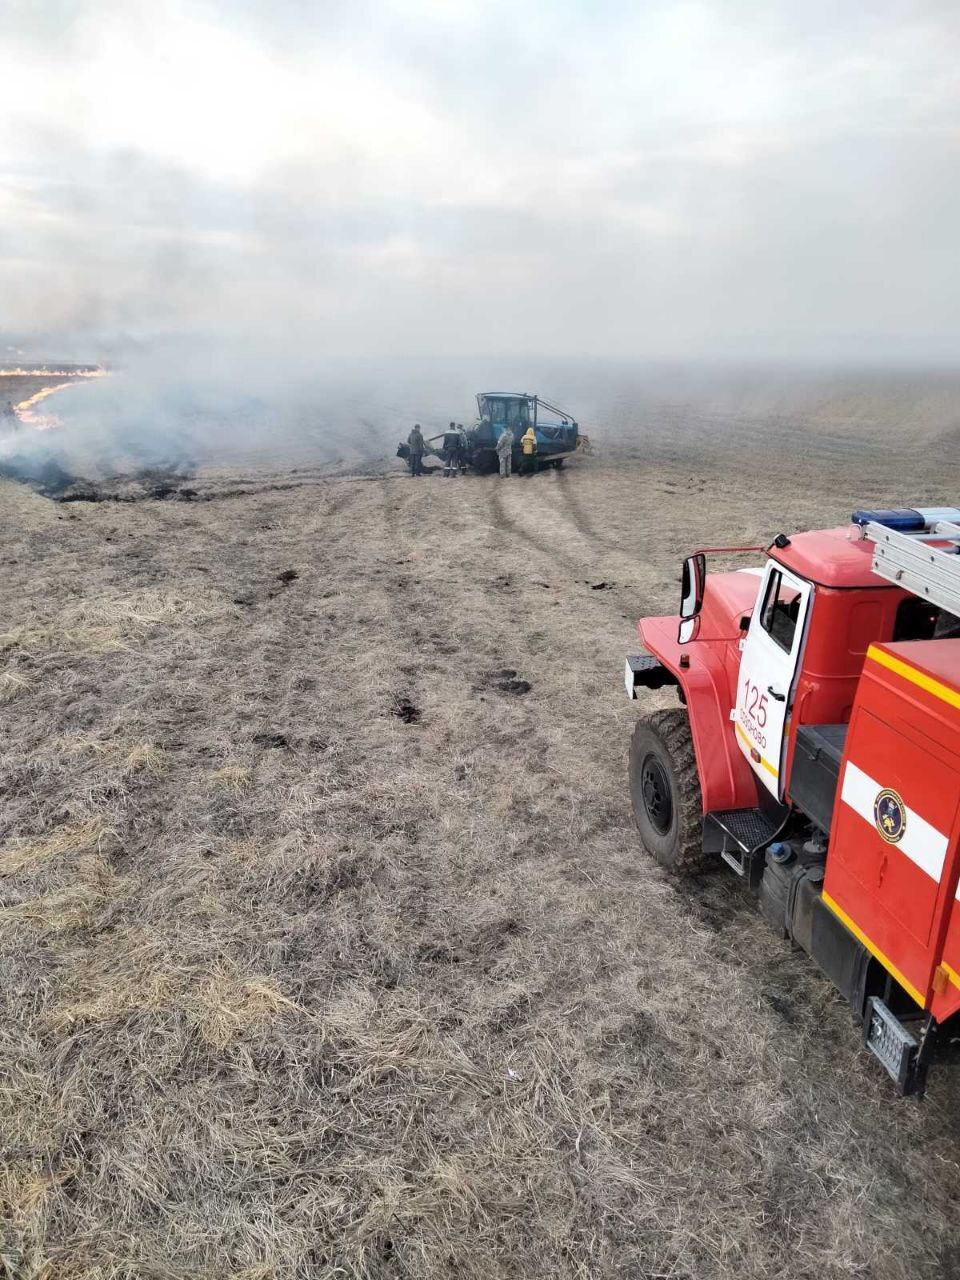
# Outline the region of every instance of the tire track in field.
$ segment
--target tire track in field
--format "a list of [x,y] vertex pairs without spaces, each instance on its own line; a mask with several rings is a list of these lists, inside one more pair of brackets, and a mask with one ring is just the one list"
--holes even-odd
[[571,522],[579,534],[589,541],[600,544],[615,551],[621,550],[618,544],[606,535],[596,530],[588,519],[578,498],[574,494],[570,484],[569,474],[564,468],[554,472],[552,483],[559,494],[562,502],[568,513]]
[[[383,561],[378,567],[365,563],[361,586],[367,606],[379,596],[384,623],[371,647],[377,652],[376,667],[381,679],[380,699],[407,698],[426,713],[435,727],[444,725],[457,750],[473,751],[476,745],[472,729],[459,727],[457,707],[462,701],[464,686],[497,668],[523,665],[516,651],[519,637],[536,628],[535,600],[526,593],[497,589],[496,577],[503,569],[496,547],[490,544],[485,505],[478,483],[434,479],[421,482],[383,482],[363,535],[365,546]],[[511,717],[529,733],[534,727],[530,711],[520,702],[511,704]],[[471,548],[468,563],[464,561],[464,547]]]
[[328,519],[334,515],[338,516],[349,512],[356,504],[361,495],[359,485],[348,489],[345,482],[339,493],[325,506],[323,514]]
[[[553,561],[562,563],[577,574],[603,574],[609,572],[611,558],[628,567],[632,576],[643,563],[642,558],[625,552],[611,540],[601,537],[590,527],[581,511],[579,520],[564,500],[556,480],[551,478],[546,488],[536,484],[536,476],[523,491],[522,506],[514,505],[499,488],[492,491],[490,501],[494,522],[503,530],[519,538]],[[549,535],[553,527],[563,542]],[[561,504],[550,501],[560,492]],[[537,523],[537,530],[531,529],[531,521]]]
[[[649,561],[590,541],[569,522],[563,527],[564,513],[559,516],[555,507],[544,508],[545,493],[540,495],[539,516],[546,527],[549,520],[560,523],[565,544],[530,527],[530,522],[538,520],[538,509],[532,509],[529,497],[523,504],[523,513],[506,505],[509,500],[498,488],[492,488],[489,498],[489,509],[494,528],[506,537],[535,552],[542,566],[538,571],[548,576],[560,568],[578,583],[585,584],[593,578],[608,579],[613,571],[622,590],[598,593],[594,603],[632,623],[637,615],[637,601],[658,585],[660,570]],[[586,547],[574,550],[570,545],[571,534]]]
[[323,485],[323,492],[321,498],[332,492],[331,496],[316,513],[317,518],[326,521],[333,517],[348,513],[357,503],[362,493],[358,482],[327,480],[318,483]]
[[569,558],[525,527],[507,513],[502,496],[498,489],[491,488],[488,501],[490,514],[494,527],[512,538],[516,538],[541,553],[569,564]]

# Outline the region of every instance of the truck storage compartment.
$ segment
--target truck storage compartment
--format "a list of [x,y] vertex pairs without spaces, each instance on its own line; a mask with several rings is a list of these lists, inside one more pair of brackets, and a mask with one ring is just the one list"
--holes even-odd
[[790,797],[825,833],[829,834],[837,787],[840,765],[844,750],[848,728],[846,724],[834,725],[802,725],[797,729],[793,762],[790,780]]

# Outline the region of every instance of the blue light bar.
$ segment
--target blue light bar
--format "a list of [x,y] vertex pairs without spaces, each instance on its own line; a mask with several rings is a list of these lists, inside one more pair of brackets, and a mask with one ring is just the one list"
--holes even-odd
[[922,532],[926,527],[926,522],[923,515],[915,509],[882,509],[880,510],[858,510],[853,513],[851,519],[853,523],[862,526],[871,523],[876,523],[886,527],[904,532]]
[[859,510],[854,512],[851,518],[853,523],[862,526],[872,522],[894,530],[905,532],[923,532],[929,530],[938,522],[960,523],[960,508],[952,507],[939,507],[937,508]]

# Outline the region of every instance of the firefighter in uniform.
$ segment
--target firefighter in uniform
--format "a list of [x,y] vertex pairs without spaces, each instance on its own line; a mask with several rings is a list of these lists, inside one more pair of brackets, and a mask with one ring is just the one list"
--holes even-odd
[[500,476],[504,478],[510,477],[512,470],[512,454],[514,443],[514,434],[508,425],[503,430],[496,443],[496,450],[499,460]]
[[533,426],[531,424],[521,438],[521,447],[523,458],[523,471],[528,474],[534,473],[536,466],[537,441]]
[[419,477],[422,473],[422,460],[426,445],[419,423],[415,425],[408,435],[407,443],[409,451],[408,459],[411,475]]

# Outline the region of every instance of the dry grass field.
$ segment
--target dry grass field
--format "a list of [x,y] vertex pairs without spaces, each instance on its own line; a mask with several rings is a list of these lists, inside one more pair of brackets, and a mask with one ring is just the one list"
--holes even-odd
[[624,698],[621,671],[641,613],[674,609],[681,555],[704,542],[766,540],[781,530],[842,521],[859,503],[957,499],[957,472],[942,469],[958,437],[960,396],[805,405],[803,415],[652,404],[590,424],[597,454],[530,479],[407,477],[390,457],[398,429],[369,432],[361,455],[346,446],[337,465],[198,469],[187,499],[54,503],[12,480],[0,481],[0,996],[1,1274],[34,1280],[359,1278],[621,1277],[625,1280],[899,1280],[960,1275],[960,1083],[940,1072],[922,1104],[897,1100],[840,1002],[806,959],[771,934],[731,876],[675,884],[640,849],[628,809],[624,755],[637,708]]

